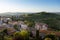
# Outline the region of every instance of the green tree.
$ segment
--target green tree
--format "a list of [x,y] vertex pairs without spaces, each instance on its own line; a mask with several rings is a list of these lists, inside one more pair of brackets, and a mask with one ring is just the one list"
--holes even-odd
[[48,35],[47,34],[43,40],[49,39],[52,40],[58,40],[56,36],[51,34]]
[[26,30],[21,30],[21,32],[16,32],[14,35],[15,39],[27,40],[29,39],[29,32]]
[[17,31],[18,29],[18,25],[14,25],[14,27]]
[[4,40],[12,40],[14,39],[10,36],[4,36]]
[[34,21],[24,21],[28,26],[29,27],[34,27],[35,24]]

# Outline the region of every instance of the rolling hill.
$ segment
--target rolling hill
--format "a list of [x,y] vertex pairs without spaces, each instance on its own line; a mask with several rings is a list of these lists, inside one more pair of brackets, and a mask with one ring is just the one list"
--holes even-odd
[[25,19],[24,20],[30,21],[34,21],[41,22],[48,24],[49,27],[57,30],[60,30],[60,15],[59,15],[56,13],[50,13],[44,12],[40,12],[38,13],[32,14],[28,14],[28,16],[23,18]]

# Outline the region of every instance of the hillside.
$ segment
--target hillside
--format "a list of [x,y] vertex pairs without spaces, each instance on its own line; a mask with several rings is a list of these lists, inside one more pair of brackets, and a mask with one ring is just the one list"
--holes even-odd
[[60,30],[60,15],[53,13],[40,12],[40,13],[31,14],[27,14],[27,16],[23,17],[25,21],[26,20],[31,21],[35,21],[42,22],[48,24],[50,28],[52,28],[56,30]]

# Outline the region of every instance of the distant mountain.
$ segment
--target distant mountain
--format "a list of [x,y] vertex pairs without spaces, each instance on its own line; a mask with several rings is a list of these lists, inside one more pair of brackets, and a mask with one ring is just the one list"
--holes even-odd
[[16,16],[17,14],[17,16],[25,14],[32,14],[29,12],[30,13],[26,12],[7,12],[5,13],[0,13],[0,16]]
[[14,13],[10,12],[7,12],[5,13],[0,13],[0,16],[10,16],[17,15],[21,15],[25,13],[16,12]]
[[48,13],[53,13],[60,14],[60,12],[50,12]]
[[[33,12],[7,12],[5,13],[0,13],[0,16],[13,16],[16,15],[14,16],[18,15],[17,16],[25,14],[36,14]],[[53,13],[60,14],[60,12],[47,12],[49,13]],[[39,11],[38,13],[40,13]],[[36,11],[36,13],[37,13],[37,12]]]
[[56,14],[60,14],[60,12],[56,12]]

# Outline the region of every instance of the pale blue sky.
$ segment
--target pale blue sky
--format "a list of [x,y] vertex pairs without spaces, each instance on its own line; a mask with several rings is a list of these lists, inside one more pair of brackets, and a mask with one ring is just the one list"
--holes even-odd
[[0,0],[0,13],[5,12],[39,12],[43,11],[52,12],[60,12],[60,0]]

